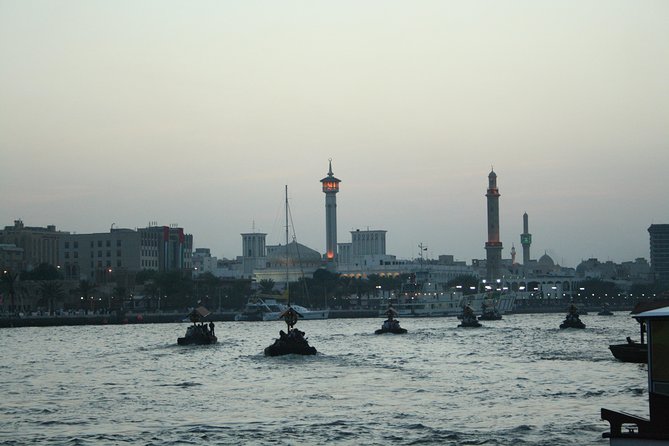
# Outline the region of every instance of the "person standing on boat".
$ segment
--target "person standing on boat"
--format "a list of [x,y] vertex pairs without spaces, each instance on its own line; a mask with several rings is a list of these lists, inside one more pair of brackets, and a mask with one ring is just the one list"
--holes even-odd
[[214,329],[215,331],[215,325],[212,320],[211,322],[210,320],[209,327],[211,336],[215,336]]

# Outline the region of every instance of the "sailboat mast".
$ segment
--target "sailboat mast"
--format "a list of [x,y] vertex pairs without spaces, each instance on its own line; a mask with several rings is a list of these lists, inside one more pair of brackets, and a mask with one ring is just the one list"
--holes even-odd
[[285,226],[286,258],[286,289],[288,297],[288,305],[290,308],[290,300],[289,279],[289,250],[288,243],[289,237],[288,214],[288,204],[287,185],[285,185]]

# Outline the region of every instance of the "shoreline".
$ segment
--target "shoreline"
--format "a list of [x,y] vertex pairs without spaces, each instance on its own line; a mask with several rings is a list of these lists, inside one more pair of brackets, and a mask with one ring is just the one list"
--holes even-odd
[[[0,316],[0,328],[37,327],[94,325],[113,325],[136,324],[165,323],[188,323],[186,315],[179,313],[127,313],[121,316],[113,314],[83,315],[29,316]],[[380,318],[379,310],[330,310],[329,319]],[[553,313],[566,313],[566,308],[562,304],[547,306],[528,306],[516,308],[507,314],[530,314]],[[217,312],[211,314],[207,320],[215,322],[232,322],[237,312]],[[580,314],[596,313],[602,308],[598,307],[582,307]],[[611,310],[619,312],[623,311],[628,312],[632,311],[633,305],[621,307],[611,308]],[[439,316],[443,317],[456,317],[454,316]]]

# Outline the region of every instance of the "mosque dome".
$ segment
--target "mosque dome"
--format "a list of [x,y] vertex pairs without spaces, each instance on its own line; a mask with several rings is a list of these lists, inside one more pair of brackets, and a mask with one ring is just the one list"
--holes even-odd
[[288,258],[288,263],[291,264],[320,262],[321,258],[320,253],[294,241],[289,243],[286,250],[286,245],[282,245],[274,246],[267,256],[269,262],[274,265],[279,264],[286,264],[286,258]]
[[549,255],[545,253],[545,254],[538,259],[539,266],[540,265],[553,267],[555,264],[553,260]]

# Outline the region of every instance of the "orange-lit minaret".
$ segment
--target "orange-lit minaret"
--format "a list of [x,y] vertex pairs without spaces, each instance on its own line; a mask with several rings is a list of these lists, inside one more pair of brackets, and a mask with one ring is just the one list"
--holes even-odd
[[497,176],[493,169],[488,176],[489,180],[489,184],[486,195],[487,199],[487,212],[488,234],[488,240],[485,244],[487,257],[486,266],[487,272],[486,277],[488,281],[494,281],[501,278],[500,274],[501,262],[501,255],[503,247],[499,237],[499,199],[500,195],[496,183]]
[[329,264],[333,266],[336,259],[337,247],[337,229],[336,206],[336,194],[338,193],[340,180],[333,176],[331,161],[330,158],[328,176],[320,180],[322,184],[322,190],[326,196],[325,200],[326,218],[326,258]]

